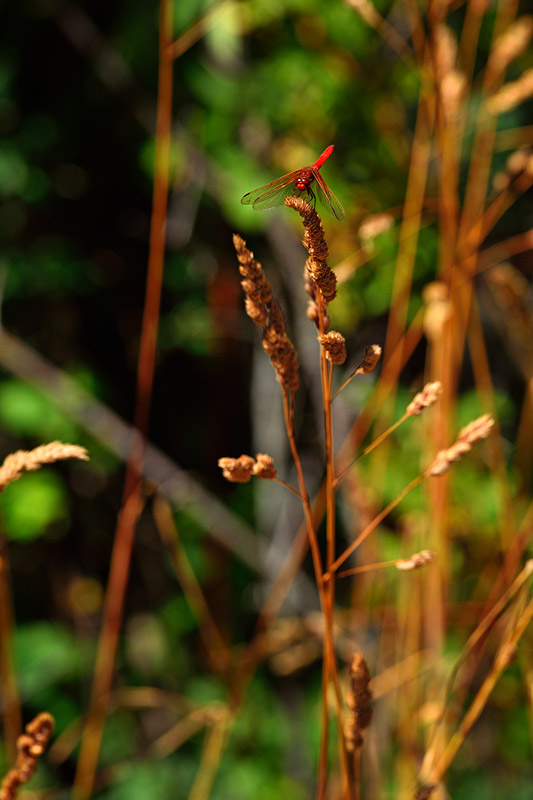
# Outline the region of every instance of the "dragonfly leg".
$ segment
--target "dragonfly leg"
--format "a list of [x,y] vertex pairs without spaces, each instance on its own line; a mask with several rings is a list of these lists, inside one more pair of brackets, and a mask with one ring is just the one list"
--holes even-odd
[[311,198],[311,201],[313,205],[313,207],[316,211],[316,196],[311,187],[312,186],[308,186],[307,189],[307,194],[308,198]]

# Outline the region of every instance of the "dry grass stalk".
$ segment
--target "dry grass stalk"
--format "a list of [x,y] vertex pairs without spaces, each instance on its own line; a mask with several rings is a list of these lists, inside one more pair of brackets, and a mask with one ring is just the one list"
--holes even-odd
[[437,787],[436,784],[429,784],[431,785],[426,785],[418,789],[414,796],[414,800],[428,800],[434,792]]
[[358,232],[361,239],[368,241],[389,230],[394,225],[394,217],[389,212],[382,212],[366,217],[361,223]]
[[351,690],[347,698],[347,703],[352,713],[347,720],[345,733],[347,749],[351,751],[360,749],[364,740],[364,731],[370,724],[372,717],[372,692],[369,686],[371,678],[365,659],[361,653],[356,652],[353,657],[350,669],[351,677]]
[[405,413],[409,416],[412,416],[421,414],[423,410],[435,404],[441,395],[442,391],[442,386],[440,381],[434,381],[426,384],[421,392],[417,394],[408,406]]
[[491,96],[487,102],[487,107],[490,113],[495,114],[500,114],[513,108],[530,98],[533,94],[533,69],[526,70],[516,81],[507,83]]
[[425,474],[427,476],[438,476],[442,475],[448,471],[454,462],[458,461],[464,457],[472,448],[477,442],[487,437],[490,433],[494,425],[494,420],[488,413],[475,420],[461,430],[455,443],[448,448],[439,452],[436,457],[433,463],[428,469]]
[[26,733],[21,735],[17,741],[17,758],[14,766],[3,779],[0,790],[0,800],[12,800],[16,796],[19,786],[29,781],[35,772],[38,758],[43,754],[53,730],[54,724],[54,719],[48,712],[41,712],[25,728]]
[[265,479],[274,479],[276,476],[276,471],[272,457],[266,454],[258,453],[255,459],[250,456],[243,454],[239,458],[223,457],[218,459],[218,466],[222,469],[223,475],[228,481],[242,483],[248,482],[253,475]]
[[457,42],[454,34],[449,27],[443,24],[436,25],[434,36],[434,52],[435,70],[437,78],[439,82],[455,68],[457,60]]
[[421,569],[435,559],[435,553],[429,550],[424,550],[410,556],[408,559],[400,559],[395,562],[395,567],[401,571],[411,571]]
[[431,343],[435,342],[442,336],[444,327],[452,315],[452,308],[449,297],[449,290],[445,283],[438,281],[434,281],[425,286],[422,294],[425,305],[424,314],[424,329],[426,336]]
[[233,240],[239,263],[239,270],[243,278],[241,285],[246,295],[245,305],[248,316],[263,329],[262,345],[276,371],[278,381],[288,388],[293,393],[299,387],[298,362],[296,351],[286,332],[284,316],[279,304],[273,297],[271,287],[264,274],[261,264],[254,259],[254,255],[246,246],[246,242],[238,235],[234,233]]
[[507,30],[501,35],[496,40],[490,56],[488,67],[490,70],[502,73],[506,70],[510,63],[524,52],[528,46],[533,32],[533,18],[529,16],[522,16],[509,26]]
[[306,270],[314,283],[320,290],[327,304],[335,298],[337,282],[335,274],[330,268],[327,263],[329,252],[320,218],[316,211],[302,197],[290,196],[285,199],[285,205],[295,210],[301,215],[305,229],[303,243],[309,253],[309,257],[306,262]]
[[81,460],[90,460],[86,449],[77,445],[66,444],[56,441],[45,445],[41,445],[29,451],[20,450],[7,456],[0,468],[0,492],[4,490],[10,483],[18,479],[24,471],[33,471],[38,469],[43,465],[66,459],[73,458]]
[[339,365],[343,363],[346,359],[346,346],[344,337],[340,333],[333,331],[324,334],[319,333],[317,338],[319,342],[324,349],[326,357],[332,364]]

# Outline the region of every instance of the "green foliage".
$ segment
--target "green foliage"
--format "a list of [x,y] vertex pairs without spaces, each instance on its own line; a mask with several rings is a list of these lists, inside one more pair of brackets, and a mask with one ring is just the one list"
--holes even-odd
[[74,634],[65,626],[45,621],[20,626],[15,633],[14,642],[15,659],[21,691],[24,697],[30,698],[55,684],[65,684],[79,679],[84,660],[81,648]]
[[36,389],[24,382],[17,379],[4,379],[0,384],[0,424],[3,429],[18,435],[26,436],[45,441],[51,441],[57,439],[74,442],[78,440],[78,428],[59,410],[55,404]]
[[24,474],[18,481],[11,484],[4,492],[0,501],[7,537],[15,541],[31,541],[44,535],[51,524],[61,522],[64,534],[66,530],[69,505],[68,493],[61,478],[51,470],[45,469],[38,472]]

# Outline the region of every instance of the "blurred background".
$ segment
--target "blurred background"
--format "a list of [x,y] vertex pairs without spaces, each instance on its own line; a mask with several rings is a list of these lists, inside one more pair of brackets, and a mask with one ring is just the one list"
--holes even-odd
[[[175,50],[171,179],[165,271],[146,469],[146,499],[137,531],[115,682],[117,692],[104,734],[97,794],[110,799],[189,798],[210,724],[227,701],[224,679],[212,666],[194,614],[168,559],[151,509],[155,485],[170,499],[183,546],[225,640],[237,649],[250,639],[257,612],[302,520],[299,503],[272,484],[233,486],[221,479],[217,458],[265,451],[274,456],[281,476],[293,483],[275,374],[260,348],[259,333],[244,313],[231,234],[239,231],[261,261],[285,312],[300,357],[302,385],[297,401],[300,450],[312,493],[323,479],[320,390],[314,326],[306,319],[300,220],[287,209],[259,212],[240,204],[242,194],[313,161],[331,143],[336,149],[321,171],[346,210],[346,220],[322,219],[340,291],[330,310],[333,328],[347,336],[346,375],[358,365],[368,344],[379,343],[391,368],[379,386],[379,371],[352,383],[335,406],[335,437],[340,447],[351,430],[356,445],[375,421],[375,435],[398,417],[427,379],[453,382],[441,447],[476,414],[497,411],[501,449],[488,458],[484,450],[463,465],[446,498],[446,553],[441,586],[438,642],[417,612],[426,599],[426,577],[406,585],[386,571],[339,589],[340,611],[347,616],[339,647],[343,658],[365,647],[373,674],[383,677],[366,769],[368,798],[392,797],[415,776],[431,716],[435,690],[479,618],[514,536],[520,536],[515,568],[526,550],[531,486],[531,293],[533,229],[532,99],[510,103],[479,133],[485,99],[533,68],[528,28],[487,82],[495,39],[528,9],[510,2],[430,4],[303,0],[186,0],[175,4]],[[0,55],[0,298],[0,439],[3,455],[57,439],[87,446],[91,463],[61,463],[24,476],[0,497],[2,551],[10,566],[15,626],[12,642],[25,721],[42,709],[55,715],[59,738],[34,783],[52,796],[66,796],[73,779],[81,716],[87,711],[96,643],[134,411],[137,361],[144,298],[152,193],[158,54],[158,3],[135,1],[24,0],[4,5]],[[320,633],[312,574],[306,561],[272,634],[271,653],[254,677],[209,795],[216,799],[312,797],[319,737]],[[508,670],[448,777],[450,798],[530,798],[533,669],[530,645]],[[339,502],[339,536],[347,541],[428,462],[433,428],[416,419],[394,437],[378,459],[365,462]],[[475,186],[483,193],[484,229],[472,246],[480,255],[472,270],[455,271],[454,284],[473,286],[477,323],[447,376],[440,373],[439,324],[426,311],[436,298],[427,285],[440,280],[445,305],[454,233],[448,220],[475,213]],[[431,545],[435,498],[420,490],[385,524],[365,555],[367,562],[396,558]],[[439,69],[462,76],[452,117],[444,115]],[[437,647],[440,661],[411,661],[407,678],[391,679],[401,639],[403,660]],[[460,697],[465,703],[485,676],[496,647],[487,646]],[[469,184],[472,161],[489,151],[477,179]],[[359,437],[351,427],[364,407],[369,423]],[[395,367],[393,348],[407,329],[404,356]],[[411,706],[398,690],[415,682]],[[194,726],[194,713],[207,707],[212,715]],[[146,688],[142,701],[126,690]],[[454,166],[458,183],[445,189]],[[149,691],[167,691],[162,703]]]

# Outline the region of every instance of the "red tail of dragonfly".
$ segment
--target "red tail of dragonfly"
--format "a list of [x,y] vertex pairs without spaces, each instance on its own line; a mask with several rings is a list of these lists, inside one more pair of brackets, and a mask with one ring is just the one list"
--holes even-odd
[[245,194],[241,200],[241,204],[250,204],[255,209],[270,209],[284,204],[285,198],[290,195],[303,196],[316,204],[317,197],[323,206],[338,220],[344,219],[345,213],[341,204],[330,189],[320,173],[320,169],[333,151],[335,145],[330,145],[312,165],[297,170],[287,174],[266,185]]

